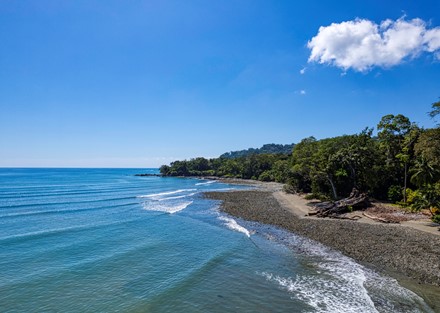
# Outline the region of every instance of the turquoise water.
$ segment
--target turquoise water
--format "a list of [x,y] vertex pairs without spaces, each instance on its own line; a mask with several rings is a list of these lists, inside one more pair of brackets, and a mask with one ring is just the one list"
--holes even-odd
[[7,312],[431,312],[422,299],[410,291],[402,287],[392,278],[382,276],[327,248],[306,239],[270,226],[242,221],[219,212],[217,202],[201,198],[202,191],[244,188],[211,181],[179,178],[135,177],[134,173],[157,173],[155,169],[0,169],[0,312]]

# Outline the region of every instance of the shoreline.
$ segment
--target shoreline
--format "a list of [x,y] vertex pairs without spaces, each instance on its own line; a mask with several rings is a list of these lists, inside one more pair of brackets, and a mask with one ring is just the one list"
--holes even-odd
[[[253,185],[257,189],[221,192],[208,192],[204,193],[205,198],[221,201],[220,210],[233,216],[252,221],[277,226],[304,237],[309,238],[336,250],[366,266],[395,278],[405,287],[420,295],[436,311],[440,311],[440,248],[440,235],[423,231],[408,225],[394,225],[378,223],[365,218],[363,222],[346,220],[339,220],[308,217],[303,217],[308,201],[296,195],[292,198],[286,199],[286,194],[282,190],[281,184],[273,183],[269,185],[259,182],[247,182],[247,185]],[[240,184],[239,180],[233,183]]]

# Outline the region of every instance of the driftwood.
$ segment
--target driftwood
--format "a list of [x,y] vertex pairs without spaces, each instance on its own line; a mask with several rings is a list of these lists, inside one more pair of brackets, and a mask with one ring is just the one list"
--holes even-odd
[[373,220],[379,221],[385,223],[398,223],[400,222],[393,221],[383,218],[375,216],[373,216],[364,212],[363,215]]
[[[339,215],[356,210],[367,208],[370,204],[368,197],[365,193],[361,193],[356,189],[354,187],[349,197],[336,201],[322,202],[315,205],[315,212],[309,213],[309,215],[315,215],[319,217],[345,218]],[[354,218],[346,218],[348,219],[356,219]]]
[[357,220],[362,218],[363,217],[359,215],[351,216],[351,217],[340,215],[329,215],[328,217],[336,219],[344,219],[357,221]]

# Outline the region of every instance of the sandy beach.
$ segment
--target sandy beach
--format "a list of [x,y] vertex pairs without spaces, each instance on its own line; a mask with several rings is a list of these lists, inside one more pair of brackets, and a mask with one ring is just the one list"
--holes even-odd
[[[400,224],[385,224],[363,217],[357,221],[345,220],[325,219],[306,216],[310,208],[309,201],[298,195],[283,193],[281,184],[257,182],[253,185],[257,188],[252,190],[221,192],[209,192],[204,195],[208,198],[222,201],[221,210],[231,215],[249,220],[277,226],[319,242],[337,250],[359,262],[376,270],[395,277],[408,288],[420,294],[436,311],[440,311],[440,303],[438,295],[440,294],[440,232],[437,227],[428,221],[405,222]],[[238,181],[225,181],[229,183],[241,183]]]

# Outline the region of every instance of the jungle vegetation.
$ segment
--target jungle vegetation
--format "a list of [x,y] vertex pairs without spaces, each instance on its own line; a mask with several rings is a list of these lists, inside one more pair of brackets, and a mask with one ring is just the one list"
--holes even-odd
[[[367,128],[359,133],[318,140],[313,137],[305,138],[291,148],[291,154],[279,153],[254,153],[249,149],[242,155],[225,154],[218,158],[208,159],[199,157],[190,160],[176,161],[169,165],[163,165],[160,169],[161,174],[167,176],[208,176],[229,177],[286,183],[286,189],[295,192],[311,193],[315,197],[321,199],[338,199],[348,196],[354,187],[360,191],[367,193],[373,198],[395,202],[414,210],[429,209],[435,221],[440,222],[440,123],[437,127],[428,129],[420,128],[407,117],[401,114],[395,115],[390,114],[382,117],[377,126],[377,135],[373,137],[373,128]],[[440,101],[432,103],[432,108],[429,114],[432,118],[440,117]]]
[[236,158],[243,157],[255,154],[283,154],[290,155],[294,146],[294,144],[289,144],[285,145],[279,144],[275,144],[271,143],[273,144],[266,144],[264,145],[260,148],[251,148],[243,150],[235,151],[228,152],[221,155],[220,158]]

